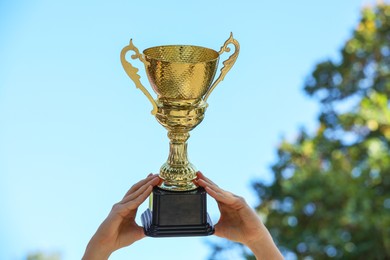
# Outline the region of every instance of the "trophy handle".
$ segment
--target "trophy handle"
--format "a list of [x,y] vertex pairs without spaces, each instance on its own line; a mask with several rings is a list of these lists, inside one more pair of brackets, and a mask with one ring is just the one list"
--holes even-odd
[[223,63],[224,66],[220,69],[221,72],[219,76],[206,93],[204,99],[205,103],[206,102],[209,96],[214,89],[224,78],[228,72],[234,64],[238,56],[240,47],[238,41],[233,38],[233,33],[231,33],[229,39],[225,41],[224,45],[220,48],[219,55],[220,55],[225,52],[230,52],[230,48],[227,46],[232,43],[235,47],[235,52],[226,60]]
[[140,76],[136,73],[140,70],[134,67],[127,61],[125,56],[128,51],[134,51],[134,53],[136,53],[131,56],[132,59],[136,59],[138,58],[146,67],[150,65],[151,64],[147,61],[146,61],[142,54],[140,54],[138,48],[133,45],[132,39],[131,38],[129,45],[123,48],[120,55],[122,65],[124,69],[127,74],[132,80],[135,83],[136,87],[142,91],[152,104],[153,108],[151,112],[152,115],[155,115],[157,112],[157,105],[155,101],[151,95],[148,91],[142,84],[140,81]]

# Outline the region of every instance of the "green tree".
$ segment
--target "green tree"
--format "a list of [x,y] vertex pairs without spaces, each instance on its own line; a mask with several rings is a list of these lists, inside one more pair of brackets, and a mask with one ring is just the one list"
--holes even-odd
[[[382,3],[374,7],[367,7],[362,10],[361,18],[352,36],[341,50],[340,57],[337,61],[328,60],[317,65],[308,79],[304,88],[305,93],[319,102],[321,106],[317,131],[312,135],[301,129],[299,138],[292,142],[282,140],[277,152],[278,158],[272,169],[274,180],[272,184],[266,185],[260,182],[254,184],[254,188],[261,202],[257,208],[282,252],[295,254],[298,259],[390,259],[390,67],[390,5]],[[214,252],[214,256],[221,252],[221,247]]]
[[61,258],[60,254],[58,253],[50,253],[50,254],[39,252],[35,252],[37,253],[34,253],[27,255],[26,260],[60,260]]

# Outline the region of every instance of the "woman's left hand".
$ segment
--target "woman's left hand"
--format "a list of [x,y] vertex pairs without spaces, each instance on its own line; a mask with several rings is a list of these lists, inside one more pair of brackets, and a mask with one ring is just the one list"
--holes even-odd
[[148,177],[140,181],[131,187],[122,200],[114,205],[107,218],[105,219],[89,242],[83,260],[107,260],[111,253],[120,248],[131,245],[133,243],[145,237],[143,228],[136,223],[135,219],[138,208],[146,199],[150,194],[154,186],[159,183],[160,179],[157,175],[150,174]]

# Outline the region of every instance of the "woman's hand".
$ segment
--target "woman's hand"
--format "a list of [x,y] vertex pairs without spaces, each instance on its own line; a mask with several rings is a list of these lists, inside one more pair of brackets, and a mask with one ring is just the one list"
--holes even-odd
[[220,219],[215,226],[215,235],[237,242],[244,244],[250,248],[255,255],[257,259],[284,259],[274,243],[270,234],[253,209],[246,203],[244,199],[220,188],[209,179],[199,172],[198,173],[196,183],[200,186],[204,187],[207,193],[216,200],[221,214]]
[[133,243],[145,237],[143,229],[135,221],[135,219],[138,207],[143,203],[150,194],[154,186],[158,184],[160,180],[158,175],[150,174],[148,177],[140,181],[131,187],[122,200],[114,205],[108,216],[99,227],[95,234],[91,239],[84,255],[83,260],[107,260],[111,253],[120,248],[131,245]]

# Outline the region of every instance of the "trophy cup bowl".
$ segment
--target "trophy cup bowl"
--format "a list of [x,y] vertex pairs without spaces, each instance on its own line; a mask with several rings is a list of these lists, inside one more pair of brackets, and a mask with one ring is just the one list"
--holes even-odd
[[[159,175],[162,180],[158,187],[154,188],[151,197],[151,208],[142,215],[142,219],[146,235],[156,237],[206,235],[212,234],[214,230],[206,210],[206,194],[203,188],[198,186],[192,181],[196,179],[196,169],[189,161],[187,155],[187,141],[189,137],[189,132],[203,120],[207,105],[207,99],[218,83],[222,81],[236,60],[239,52],[239,45],[231,33],[229,40],[224,43],[219,52],[208,48],[190,45],[170,45],[147,48],[141,54],[130,39],[129,45],[124,48],[121,53],[121,62],[126,72],[136,85],[146,96],[152,104],[153,108],[152,113],[160,124],[168,130],[168,137],[170,141],[169,155],[166,163],[162,165]],[[146,73],[153,90],[157,95],[156,101],[141,83],[137,68],[133,67],[126,59],[127,51],[133,51],[132,59],[138,59],[144,64]],[[226,60],[218,78],[213,82],[216,72],[220,55],[230,51],[229,44],[234,44],[235,52]]]
[[146,68],[148,77],[152,87],[159,97],[174,100],[196,100],[201,98],[207,91],[214,77],[217,67],[217,63],[220,55],[214,50],[202,47],[187,45],[172,45],[170,46],[162,46],[149,48],[144,51],[145,59],[151,64]]

